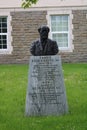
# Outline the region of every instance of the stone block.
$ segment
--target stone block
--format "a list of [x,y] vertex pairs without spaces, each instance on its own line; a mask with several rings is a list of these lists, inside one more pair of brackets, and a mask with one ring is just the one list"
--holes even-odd
[[68,112],[68,108],[67,104],[66,93],[64,83],[64,81],[62,69],[61,60],[60,56],[56,55],[57,56],[31,56],[30,59],[29,70],[28,87],[26,97],[26,105],[25,112],[26,116],[37,116],[54,115],[59,115],[64,114]]

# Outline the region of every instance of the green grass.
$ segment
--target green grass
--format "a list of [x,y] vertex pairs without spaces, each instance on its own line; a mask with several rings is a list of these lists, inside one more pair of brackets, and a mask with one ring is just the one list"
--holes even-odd
[[69,108],[69,112],[67,115],[57,116],[36,117],[25,117],[24,113],[25,109],[25,103],[26,93],[28,78],[28,65],[0,65],[0,130],[87,130],[87,64],[63,64],[63,70],[65,82],[66,89],[68,102]]

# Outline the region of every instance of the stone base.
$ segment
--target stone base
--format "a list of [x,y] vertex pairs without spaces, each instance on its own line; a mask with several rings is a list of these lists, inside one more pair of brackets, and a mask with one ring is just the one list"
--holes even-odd
[[30,65],[29,74],[28,87],[26,99],[26,106],[25,113],[27,116],[31,116],[50,115],[59,115],[64,114],[68,112],[68,109],[66,95],[64,84],[63,73],[62,74],[61,60],[60,56],[56,55],[57,56],[31,56],[30,59]]

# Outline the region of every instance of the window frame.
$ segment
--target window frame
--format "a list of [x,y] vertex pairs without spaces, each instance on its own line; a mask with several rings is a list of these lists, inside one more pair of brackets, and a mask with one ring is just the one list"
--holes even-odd
[[3,36],[4,34],[7,35],[7,48],[5,49],[6,48],[0,49],[0,54],[11,54],[13,49],[12,45],[11,44],[12,40],[11,33],[12,28],[11,25],[11,18],[10,13],[11,12],[7,11],[6,12],[2,10],[0,13],[0,17],[7,17],[7,33],[1,33]]
[[[1,32],[0,35],[2,38],[4,34],[6,37],[6,45],[7,45],[8,33],[7,35],[8,31],[7,27],[6,26],[7,32],[3,33],[5,32]],[[3,18],[1,19],[6,18],[6,25],[7,23],[7,17],[5,16],[0,16],[0,19]],[[0,50],[8,49],[6,48],[8,47],[4,48],[0,48]],[[3,26],[1,26],[1,30],[3,30]],[[2,46],[4,45],[3,43]],[[2,23],[3,25],[3,22]]]
[[[51,39],[53,36],[52,35],[55,34],[67,34],[68,42],[69,43],[69,15],[50,15],[50,19],[51,19],[51,16],[67,16],[68,18],[68,30],[66,31],[54,31],[54,32],[51,30]],[[59,48],[64,50],[68,48],[69,48],[69,44],[68,45],[67,47],[59,47]],[[50,21],[51,21],[52,20],[50,20]]]
[[67,10],[61,9],[62,10],[48,11],[47,14],[47,23],[50,28],[50,31],[49,36],[52,40],[52,36],[51,23],[51,16],[53,16],[57,15],[55,16],[59,15],[57,16],[61,15],[65,16],[63,15],[68,15],[68,47],[59,47],[60,52],[73,52],[74,48],[74,46],[72,42],[73,40],[73,36],[72,32],[73,28],[72,21],[73,17],[72,12],[71,10]]

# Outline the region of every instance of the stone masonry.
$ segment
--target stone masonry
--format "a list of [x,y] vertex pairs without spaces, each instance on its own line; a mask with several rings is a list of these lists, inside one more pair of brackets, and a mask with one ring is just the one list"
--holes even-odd
[[[12,29],[11,36],[12,34],[12,43],[13,49],[12,54],[7,54],[4,55],[0,54],[0,64],[7,63],[7,64],[14,63],[28,63],[30,54],[29,49],[31,42],[35,40],[39,37],[38,32],[37,30],[40,25],[46,25],[47,23],[46,17],[47,13],[47,11],[29,11],[21,12],[23,11],[20,11],[16,12],[11,12],[12,19],[11,23]],[[63,62],[87,62],[87,10],[72,10],[73,17],[72,21],[73,27],[73,35],[74,37],[73,42],[74,48],[73,52],[60,52],[62,59]]]
[[24,11],[26,12],[11,12],[12,20],[11,24],[12,28],[12,33],[11,31],[12,37],[12,42],[13,50],[12,54],[2,55],[1,53],[0,58],[0,63],[8,63],[6,64],[13,63],[28,63],[29,61],[29,57],[30,53],[29,51],[29,47],[32,41],[33,41],[39,37],[38,32],[37,30],[39,26],[45,24],[45,25],[47,24],[46,21],[46,11],[38,11],[28,12]]
[[73,34],[74,38],[73,42],[74,48],[73,52],[62,53],[61,56],[62,54],[62,60],[65,62],[87,62],[87,10],[72,10],[73,18],[72,25],[73,23]]

